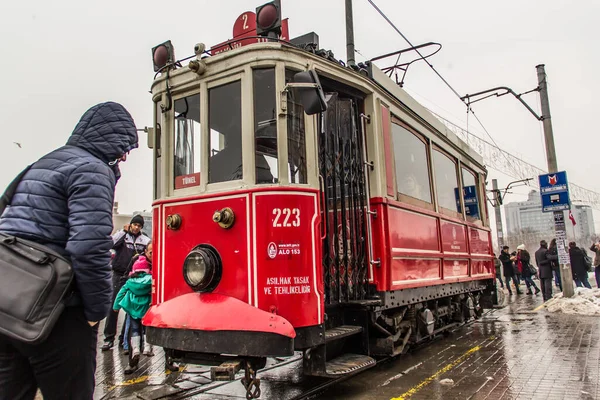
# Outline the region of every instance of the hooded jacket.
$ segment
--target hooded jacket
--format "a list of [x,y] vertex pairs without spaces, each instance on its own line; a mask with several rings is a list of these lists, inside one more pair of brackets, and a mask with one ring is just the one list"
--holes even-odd
[[117,159],[139,145],[134,120],[124,107],[116,103],[108,102],[94,106],[84,113],[68,140],[66,145],[46,155],[33,164],[20,182],[10,205],[0,218],[0,231],[45,245],[64,255],[72,262],[75,278],[75,294],[73,303],[82,303],[86,318],[90,321],[98,321],[104,318],[111,306],[112,291],[110,263],[110,250],[113,244],[111,234],[113,226],[112,215],[114,192],[119,173]]
[[150,307],[151,301],[151,292],[152,278],[150,274],[145,272],[136,272],[126,282],[117,295],[114,303],[113,308],[116,311],[121,308],[129,315],[133,318],[138,320],[143,317]]

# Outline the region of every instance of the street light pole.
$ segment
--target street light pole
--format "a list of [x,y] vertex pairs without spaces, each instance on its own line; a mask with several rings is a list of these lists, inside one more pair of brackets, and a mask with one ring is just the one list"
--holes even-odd
[[495,216],[496,226],[498,241],[499,250],[501,250],[504,244],[503,227],[502,223],[501,210],[500,206],[501,206],[499,198],[501,198],[501,195],[498,189],[498,184],[497,179],[492,179],[492,184],[493,192],[497,199],[494,205]]
[[[549,173],[558,172],[558,168],[553,133],[549,103],[545,68],[544,64],[536,65],[540,97],[543,127],[544,132],[548,169]],[[569,254],[567,250],[566,235],[566,230],[563,211],[554,211],[555,230],[559,259],[561,279],[564,297],[570,297],[574,296],[573,280],[570,263]]]

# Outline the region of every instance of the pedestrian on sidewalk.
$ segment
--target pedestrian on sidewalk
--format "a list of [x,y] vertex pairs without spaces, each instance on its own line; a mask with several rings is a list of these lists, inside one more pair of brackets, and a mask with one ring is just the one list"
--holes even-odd
[[[71,261],[74,274],[73,291],[65,300],[65,307],[46,340],[39,344],[31,345],[0,335],[0,400],[33,400],[39,387],[45,400],[66,399],[92,400],[95,387],[96,353],[99,320],[104,319],[111,306],[111,287],[110,250],[113,243],[110,235],[113,229],[112,215],[115,186],[120,176],[119,163],[125,161],[129,152],[138,147],[138,138],[134,121],[129,113],[121,104],[106,102],[92,107],[84,113],[65,145],[40,158],[25,174],[17,187],[11,203],[0,218],[0,232],[48,246]],[[18,304],[21,299],[15,299],[13,304]]]
[[[502,277],[502,263],[498,258],[495,253],[493,253],[494,257],[494,262],[496,279],[499,281],[502,289],[504,288],[504,285]],[[508,287],[508,282],[507,285]]]
[[577,247],[576,242],[569,242],[569,254],[571,263],[571,267],[574,281],[577,287],[581,287],[592,288],[588,280],[588,274],[583,251]]
[[529,252],[525,248],[526,245],[522,244],[517,247],[517,254],[516,258],[517,268],[521,273],[521,275],[526,284],[527,288],[526,295],[534,295],[531,288],[534,287],[536,296],[540,291],[540,290],[535,283],[532,278],[535,273],[530,263],[531,259]]
[[509,246],[503,246],[499,259],[501,261],[502,265],[503,272],[506,280],[506,286],[510,295],[512,295],[512,291],[510,285],[511,280],[515,287],[517,294],[522,294],[515,276],[514,269],[514,264],[511,256],[509,252]]
[[600,288],[600,243],[594,243],[589,249],[595,253],[594,261],[593,262],[595,275],[595,279],[597,284],[597,287]]
[[557,244],[555,238],[553,238],[550,243],[547,254],[550,261],[551,266],[554,276],[555,286],[559,288],[562,293],[562,285],[560,271],[560,266],[558,258]]
[[538,268],[541,288],[544,302],[552,298],[552,285],[553,275],[551,263],[552,259],[558,260],[558,257],[553,255],[549,254],[547,241],[543,240],[540,243],[540,248],[536,251],[535,255],[536,263]]
[[[144,225],[144,218],[140,215],[135,215],[131,220],[124,228],[113,235],[113,249],[115,253],[112,263],[113,304],[117,294],[127,280],[128,276],[126,272],[129,265],[132,259],[135,255],[143,254],[151,239],[142,233],[142,229]],[[109,350],[113,347],[116,334],[119,311],[109,310],[104,331],[104,342],[100,349],[103,351]],[[125,322],[119,338],[119,344],[123,346],[124,342],[123,335],[127,325]]]
[[122,308],[126,312],[126,317],[129,321],[129,330],[127,339],[129,346],[129,362],[128,366],[124,371],[125,374],[130,374],[137,370],[142,347],[144,355],[150,356],[154,355],[152,351],[152,346],[145,340],[143,327],[141,321],[143,317],[150,307],[151,301],[151,288],[152,282],[151,271],[152,263],[151,265],[152,246],[150,242],[147,248],[145,254],[137,257],[131,268],[128,279],[118,293],[114,302],[113,309],[117,311]]

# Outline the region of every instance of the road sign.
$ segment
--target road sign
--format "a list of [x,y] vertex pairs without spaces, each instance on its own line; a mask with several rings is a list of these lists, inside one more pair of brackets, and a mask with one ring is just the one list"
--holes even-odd
[[539,178],[539,182],[543,212],[549,212],[566,210],[570,210],[570,200],[569,196],[567,176],[565,171],[550,174],[540,175]]
[[[476,186],[472,186],[467,186],[463,187],[463,197],[465,205],[465,209],[466,215],[473,218],[480,219],[479,212],[477,193]],[[457,209],[459,213],[461,212],[460,201],[458,193],[458,189],[455,188],[455,196],[457,205]]]

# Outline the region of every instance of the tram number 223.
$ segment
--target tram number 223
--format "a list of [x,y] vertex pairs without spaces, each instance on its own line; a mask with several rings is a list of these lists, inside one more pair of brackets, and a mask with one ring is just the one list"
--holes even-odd
[[300,210],[297,208],[289,209],[291,208],[273,208],[272,214],[275,216],[273,220],[272,226],[276,228],[287,227],[300,227]]

